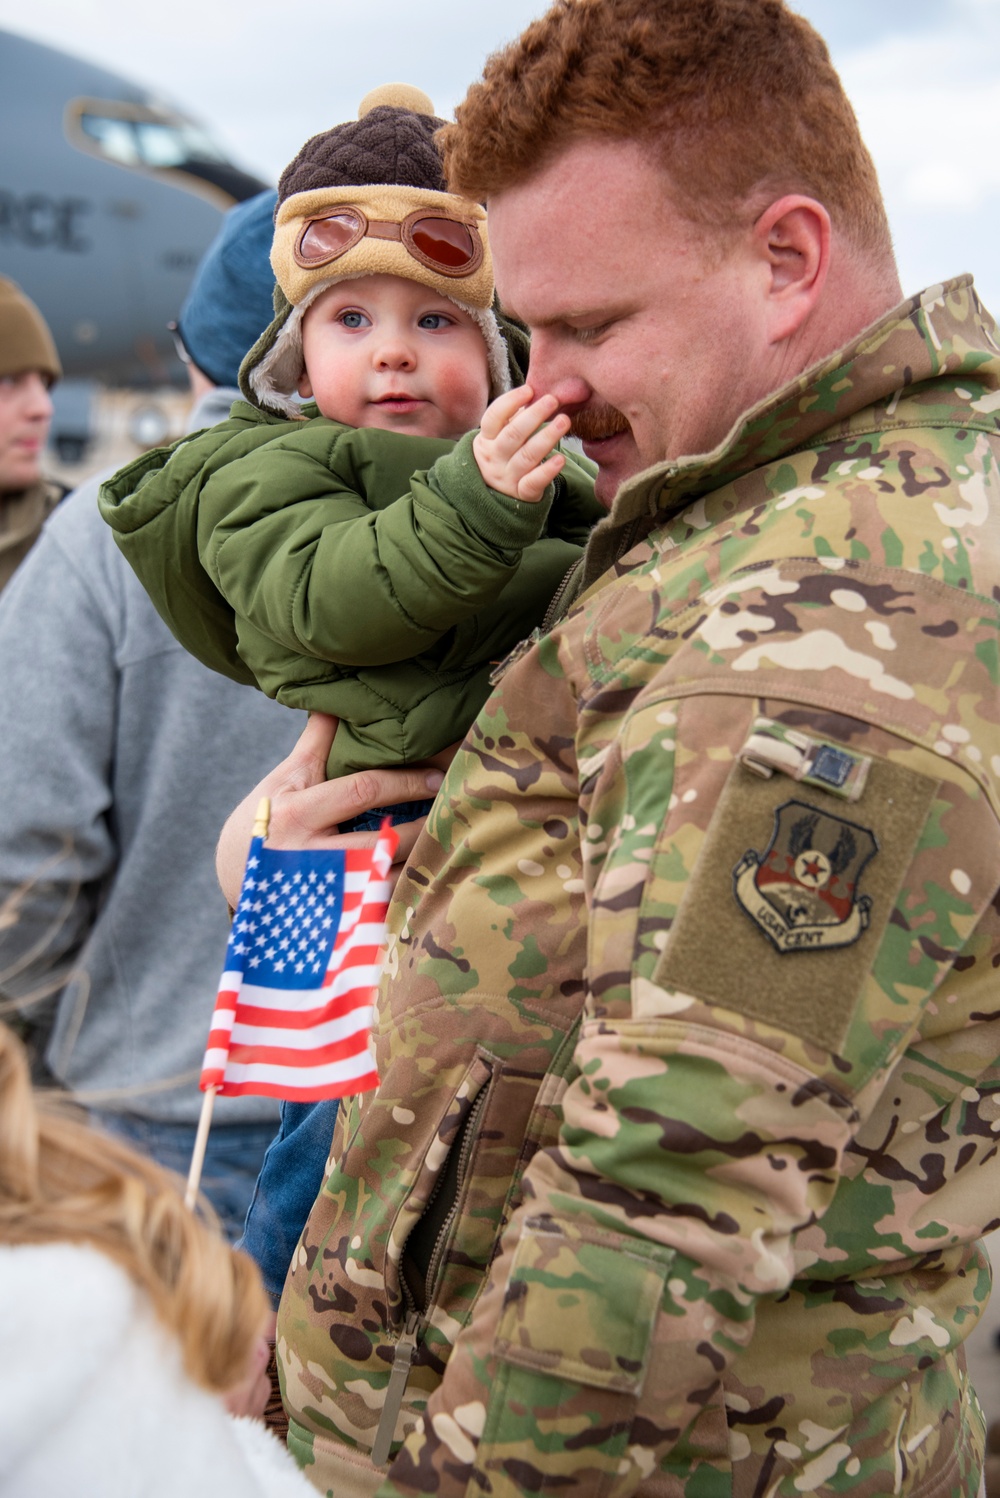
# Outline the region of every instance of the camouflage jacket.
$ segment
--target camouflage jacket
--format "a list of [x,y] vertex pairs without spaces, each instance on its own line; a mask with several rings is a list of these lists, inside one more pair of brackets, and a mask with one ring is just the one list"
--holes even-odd
[[625,487],[588,549],[590,585],[561,623],[509,669],[460,750],[397,892],[378,1032],[379,1091],[340,1110],[331,1171],[293,1260],[278,1323],[292,1447],[320,1492],[372,1493],[393,1443],[381,1493],[508,1498],[520,1493],[786,1498],[805,1493],[976,1495],[984,1431],[961,1348],[990,1291],[981,1233],[1000,1224],[1000,823],[1000,537],[989,513],[1000,503],[1000,358],[996,329],[964,278],[914,299],[760,406],[717,452],[652,469]]

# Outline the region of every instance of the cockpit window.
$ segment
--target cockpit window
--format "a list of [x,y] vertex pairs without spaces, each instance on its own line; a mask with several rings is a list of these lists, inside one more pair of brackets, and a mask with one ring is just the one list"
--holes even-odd
[[123,120],[106,118],[90,114],[80,116],[80,125],[85,132],[99,147],[102,153],[114,161],[128,165],[135,165],[140,159],[134,130],[131,123]]
[[148,166],[159,167],[181,166],[191,160],[223,162],[225,157],[204,132],[192,126],[176,126],[163,123],[146,121],[137,123],[135,129],[141,158]]
[[234,166],[206,132],[195,123],[161,106],[122,100],[75,99],[67,106],[65,118],[67,136],[76,147],[122,166],[143,172],[169,172],[177,183],[177,174],[183,174],[189,187],[224,207],[259,192],[265,183]]
[[139,118],[124,118],[117,111],[113,116],[88,109],[78,114],[79,125],[86,136],[98,146],[101,152],[117,162],[128,165],[141,164],[153,168],[179,167],[192,160],[223,162],[227,159],[206,133],[194,125],[162,119]]

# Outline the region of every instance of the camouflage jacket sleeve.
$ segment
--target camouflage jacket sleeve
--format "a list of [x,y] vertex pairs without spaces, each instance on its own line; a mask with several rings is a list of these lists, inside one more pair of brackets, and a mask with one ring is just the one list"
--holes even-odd
[[[580,779],[582,874],[589,913],[588,996],[557,1142],[535,1154],[488,1283],[417,1428],[402,1447],[382,1492],[603,1493],[671,1492],[698,1467],[728,1473],[736,1441],[718,1387],[740,1366],[745,1409],[764,1383],[746,1376],[763,1344],[790,1396],[797,1378],[842,1393],[849,1347],[836,1341],[836,1285],[869,1278],[884,1298],[867,1323],[863,1402],[904,1398],[894,1356],[905,1345],[915,1371],[958,1345],[982,1287],[950,1275],[947,1308],[914,1270],[928,1250],[970,1239],[990,1214],[962,1174],[995,1158],[993,1125],[964,1111],[995,1058],[990,991],[1000,942],[994,901],[999,863],[998,612],[972,569],[969,587],[946,586],[914,565],[928,540],[903,536],[906,570],[879,558],[802,557],[799,530],[817,523],[807,497],[779,543],[750,526],[738,569],[709,545],[666,568],[661,545],[647,547],[624,587],[607,586],[540,647],[538,665],[580,710],[575,747]],[[830,1473],[855,1460],[872,1492],[892,1490],[894,1463],[942,1460],[932,1405],[904,1410],[893,1433],[884,1409],[861,1457],[838,1441],[834,1394],[820,1398],[830,1429],[777,1444],[774,1474],[808,1487],[808,1439],[820,1440]],[[864,514],[864,485],[825,491],[824,524],[841,533],[837,504]],[[901,1264],[896,1299],[877,1277],[889,1260]],[[974,1479],[976,1452],[964,1449],[956,1493]],[[503,707],[495,698],[478,724],[486,734]]]

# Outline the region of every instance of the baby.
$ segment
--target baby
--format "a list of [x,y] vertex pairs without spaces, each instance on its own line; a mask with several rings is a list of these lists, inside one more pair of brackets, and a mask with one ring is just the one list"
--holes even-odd
[[[446,192],[433,135],[441,123],[418,90],[369,95],[357,120],[311,139],[282,176],[272,252],[276,317],[244,361],[239,381],[246,397],[226,423],[132,463],[101,490],[101,510],[162,615],[182,643],[205,663],[293,705],[332,712],[340,721],[327,773],[427,760],[463,737],[487,696],[492,665],[539,626],[602,510],[585,460],[551,450],[570,425],[549,396],[536,400],[522,384],[527,335],[494,310],[492,270],[483,208]],[[306,1215],[322,1182],[337,1104],[286,1104],[248,1215],[243,1244],[258,1261],[274,1305]],[[389,808],[396,821],[423,815],[429,802]],[[348,825],[378,827],[383,810]]]
[[[496,313],[484,209],[445,191],[429,100],[398,88],[366,99],[361,118],[311,139],[282,175],[271,258],[277,279],[275,319],[245,359],[239,380],[248,402],[235,404],[229,422],[132,463],[102,489],[101,508],[161,613],[182,643],[210,666],[257,685],[288,705],[330,712],[340,720],[327,773],[423,762],[462,738],[488,694],[492,665],[535,629],[601,513],[585,461],[552,449],[570,425],[549,395],[537,400],[520,383],[526,336]],[[397,820],[420,811],[397,807]]]

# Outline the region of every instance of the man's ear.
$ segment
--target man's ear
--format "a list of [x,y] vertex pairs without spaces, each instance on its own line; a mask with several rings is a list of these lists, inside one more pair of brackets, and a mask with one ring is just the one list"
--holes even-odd
[[297,383],[297,393],[302,397],[306,399],[312,398],[313,394],[313,389],[306,370],[304,368]]
[[770,343],[777,344],[793,336],[809,318],[820,298],[830,266],[831,224],[828,212],[817,200],[801,195],[790,194],[775,201],[757,219],[753,231],[756,253],[765,264],[768,276],[766,320]]

